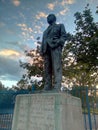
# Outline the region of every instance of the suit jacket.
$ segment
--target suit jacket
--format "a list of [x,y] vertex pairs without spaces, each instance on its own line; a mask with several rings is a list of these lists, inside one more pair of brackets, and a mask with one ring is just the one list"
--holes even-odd
[[41,47],[41,53],[44,54],[47,52],[48,46],[53,49],[58,47],[59,46],[63,47],[66,39],[66,33],[65,28],[63,24],[54,24],[52,25],[51,25],[44,31],[43,36]]

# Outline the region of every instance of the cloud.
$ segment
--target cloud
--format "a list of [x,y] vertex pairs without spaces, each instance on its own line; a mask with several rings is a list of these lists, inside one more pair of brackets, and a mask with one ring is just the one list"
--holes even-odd
[[41,26],[37,25],[35,25],[36,30],[37,29],[41,29]]
[[17,26],[24,27],[28,26],[27,25],[23,23],[21,24],[17,24]]
[[67,4],[71,4],[75,3],[75,0],[62,0],[61,5],[64,6]]
[[53,10],[55,12],[56,12],[57,17],[58,16],[61,15],[65,15],[69,10],[68,5],[71,4],[72,4],[76,1],[74,0],[60,0],[62,1],[57,1],[50,3],[47,4],[48,9]]
[[47,16],[47,14],[43,12],[39,12],[35,17],[37,18],[35,19],[46,18]]
[[[2,54],[3,52],[3,54],[7,56],[9,54],[10,54],[10,58],[18,58],[22,56],[23,56],[24,51],[28,48],[31,48],[27,46],[29,45],[27,44],[25,44],[21,41],[2,41],[3,44],[0,45],[2,49],[0,52]],[[4,54],[5,53],[7,52],[7,54]],[[9,51],[10,53],[8,53]],[[4,48],[4,49],[3,50],[3,48]],[[5,48],[6,48],[6,49],[5,50]],[[11,50],[11,48],[12,48],[12,49]],[[11,52],[11,51],[12,51],[13,52]],[[11,54],[12,53],[12,56]],[[15,56],[15,54],[16,54],[16,55]]]
[[[42,34],[42,30],[41,29],[42,29],[42,25],[36,25],[36,24],[34,24],[32,25],[33,27],[32,28],[27,26],[27,24],[21,23],[21,24],[17,24],[17,26],[19,26],[21,28],[22,32],[21,32],[21,35],[24,40],[24,41],[31,41],[33,42],[36,41],[36,38],[35,37],[36,37],[36,34]],[[44,13],[41,12],[41,13],[38,14],[36,17],[39,18],[47,16]],[[34,22],[35,23],[35,22]],[[40,22],[39,23],[40,23]],[[33,28],[33,29],[32,29]]]
[[28,31],[32,33],[33,31],[34,30],[30,27],[29,26]]
[[20,55],[20,53],[14,50],[10,50],[4,49],[6,50],[1,50],[0,52],[0,56],[9,57],[19,57]]
[[14,59],[8,58],[10,57],[5,57],[2,55],[0,55],[0,80],[15,80],[19,79],[19,76],[20,78],[22,71],[21,73],[21,68],[19,66],[19,61],[18,61]]
[[22,24],[18,24],[16,25],[20,27],[22,31],[29,32],[27,31],[32,31],[32,29],[27,27],[27,25],[23,23]]
[[48,4],[47,5],[48,9],[53,10],[54,10],[55,6],[55,3],[50,3]]
[[[2,85],[3,83],[5,87],[11,87],[12,89],[12,85],[16,85],[15,86],[17,85],[17,81],[15,80],[11,81],[13,80],[7,80],[5,76],[5,80],[4,78],[3,81],[1,77],[0,79],[2,83]],[[18,78],[18,80],[19,80],[19,79]]]
[[62,8],[63,6],[63,8],[68,5],[71,4],[75,3],[75,0],[64,0],[60,1],[57,1],[50,3],[47,4],[47,8],[51,10],[53,10],[59,7],[60,8]]
[[34,31],[30,26],[29,28],[26,24],[22,23],[23,24],[17,24],[17,27],[18,25],[21,29],[22,30],[21,35],[24,39],[26,41],[27,40],[31,40],[29,39],[34,40],[34,36],[33,38],[32,33],[34,33]]
[[67,8],[59,12],[59,14],[64,15],[66,14],[66,11],[67,13],[69,9]]
[[20,5],[20,1],[18,0],[12,0],[13,5],[15,6],[19,6]]
[[42,26],[36,25],[35,26],[35,31],[40,34],[44,33],[41,31]]
[[57,1],[49,3],[48,2],[47,7],[48,9],[53,10],[61,3]]

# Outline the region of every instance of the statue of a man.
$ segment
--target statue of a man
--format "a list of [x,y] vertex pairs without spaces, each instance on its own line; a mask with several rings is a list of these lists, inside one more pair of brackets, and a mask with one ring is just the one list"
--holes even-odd
[[[43,36],[41,48],[41,53],[44,59],[44,69],[45,73],[44,78],[45,82],[44,86],[44,90],[52,90],[53,88],[57,90],[60,90],[61,86],[62,78],[62,49],[64,45],[66,38],[66,33],[65,28],[63,24],[56,24],[56,16],[53,14],[49,14],[47,18],[47,21],[49,25],[47,29],[44,31]],[[51,80],[54,79],[54,81]]]

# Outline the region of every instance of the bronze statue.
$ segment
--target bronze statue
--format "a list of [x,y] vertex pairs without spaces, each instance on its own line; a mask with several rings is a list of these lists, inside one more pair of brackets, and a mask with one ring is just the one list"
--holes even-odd
[[[47,29],[44,31],[43,36],[41,48],[41,55],[43,56],[44,60],[44,65],[45,73],[44,78],[45,82],[44,86],[44,90],[52,90],[53,88],[57,90],[60,90],[61,86],[62,78],[62,49],[64,45],[66,38],[66,33],[65,28],[63,24],[56,24],[56,16],[53,14],[49,14],[47,18],[47,21],[49,25]],[[54,83],[53,81],[52,79],[54,79]]]

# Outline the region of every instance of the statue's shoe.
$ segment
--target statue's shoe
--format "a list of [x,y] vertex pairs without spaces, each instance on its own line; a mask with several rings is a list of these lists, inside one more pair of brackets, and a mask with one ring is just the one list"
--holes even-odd
[[44,86],[43,91],[48,91],[52,90],[52,87],[48,86]]

